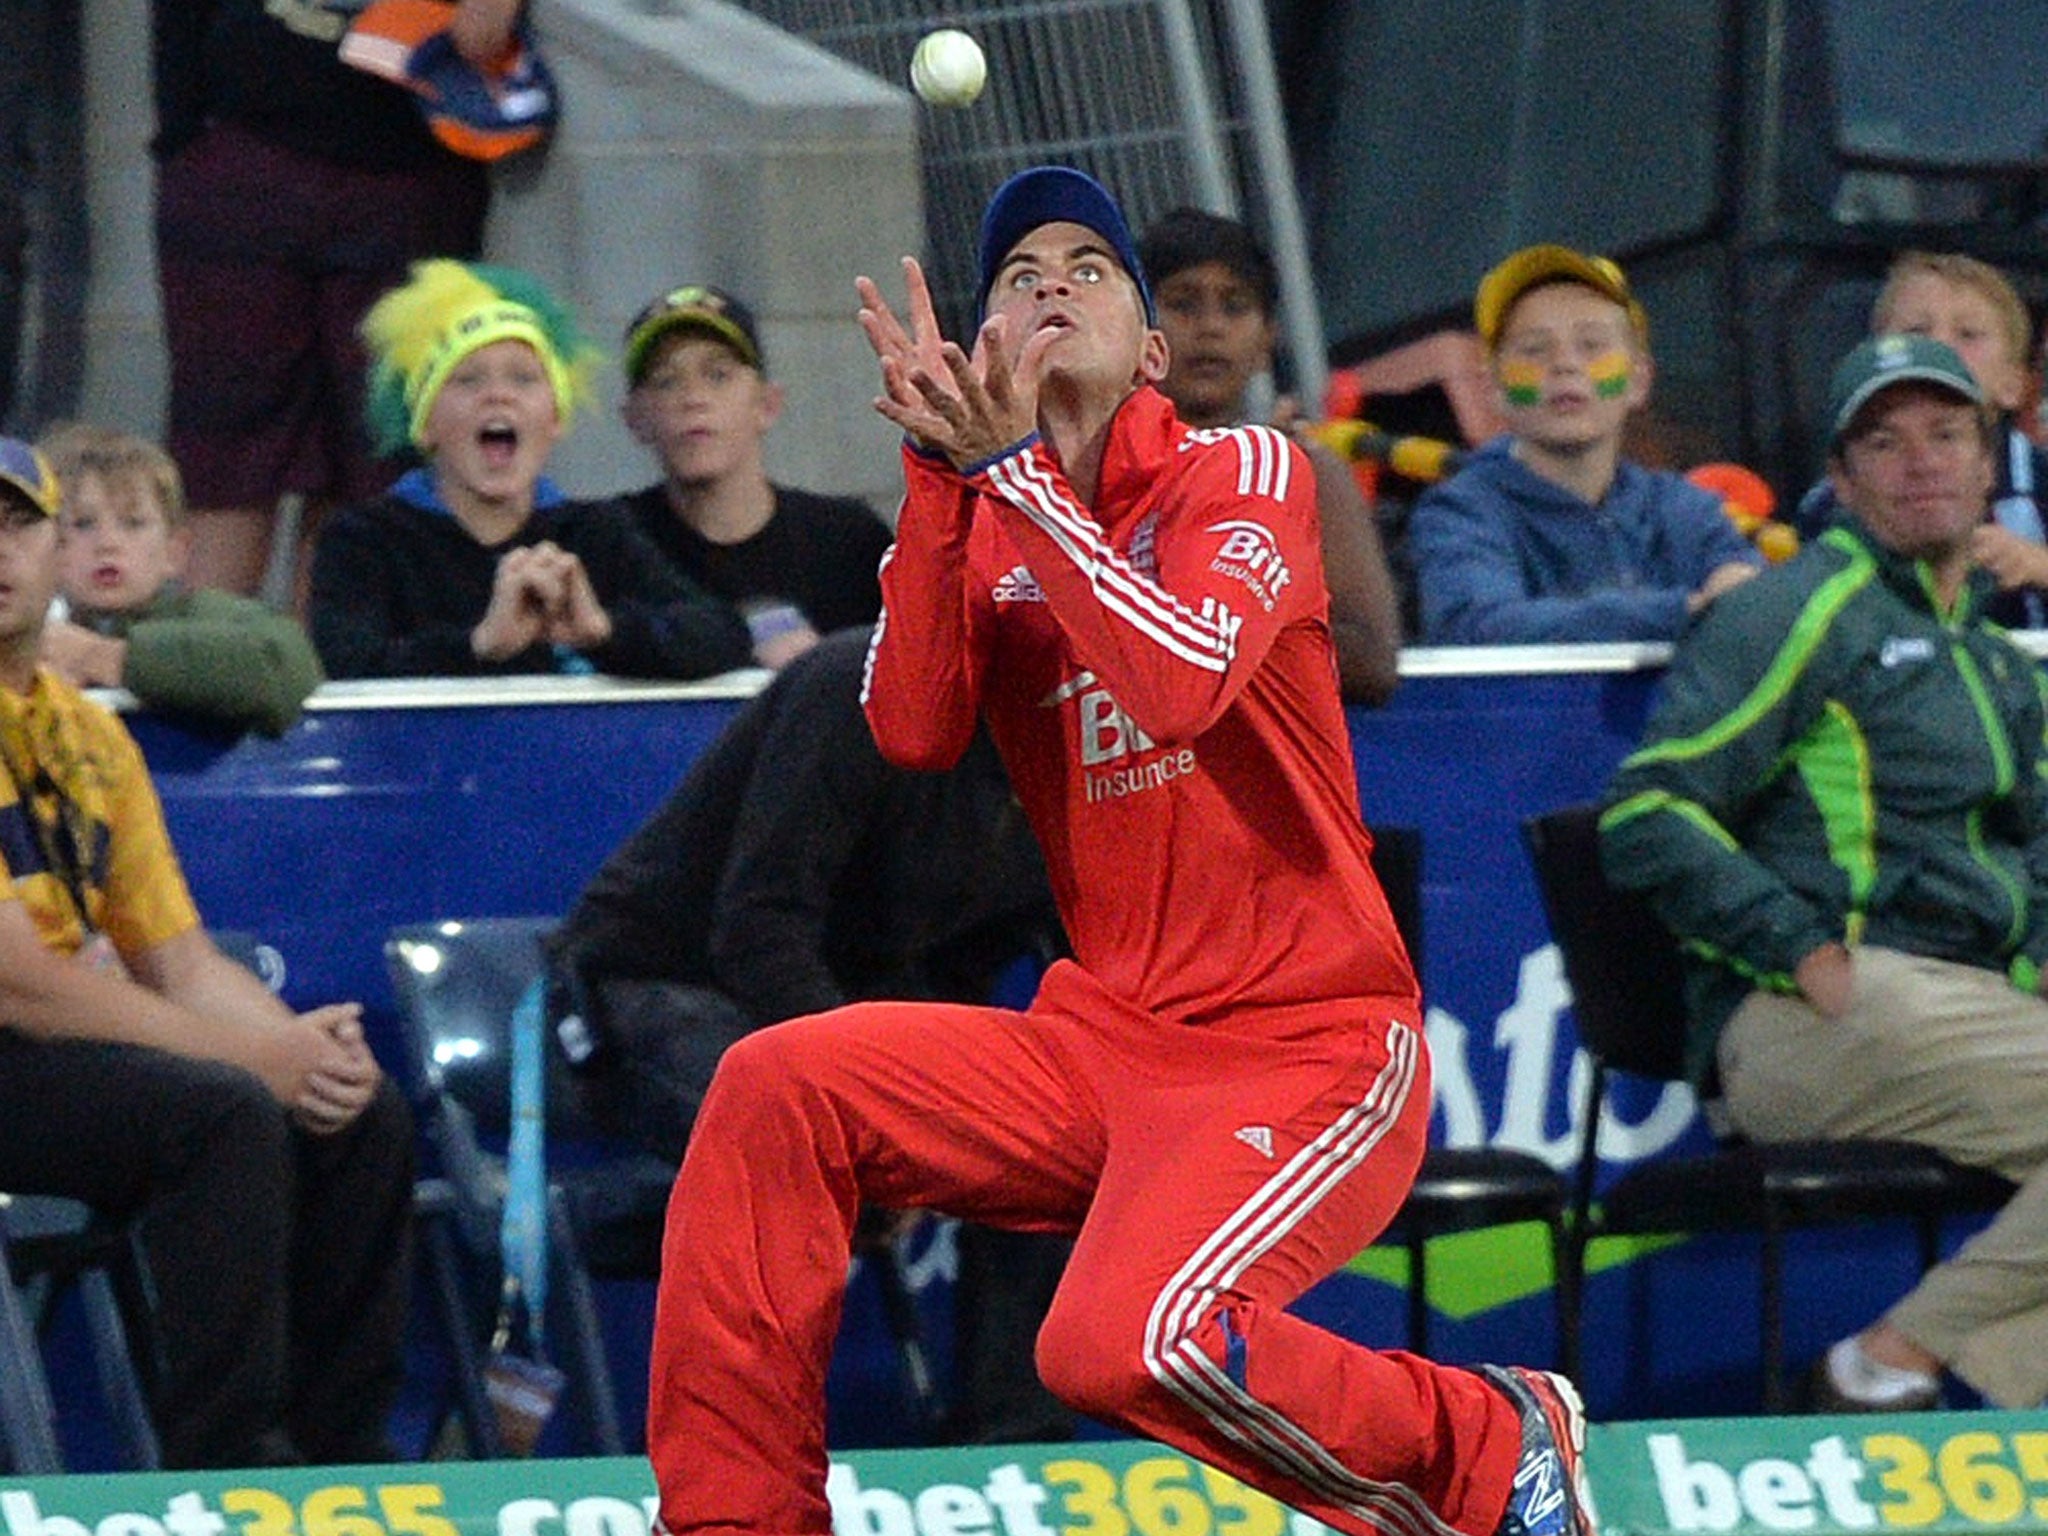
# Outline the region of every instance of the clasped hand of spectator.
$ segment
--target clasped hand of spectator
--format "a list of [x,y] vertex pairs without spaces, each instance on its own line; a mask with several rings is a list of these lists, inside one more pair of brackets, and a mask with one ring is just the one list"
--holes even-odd
[[318,1135],[333,1134],[348,1126],[373,1098],[381,1073],[363,1035],[358,1003],[326,1005],[292,1016],[283,1028],[276,1030],[260,1074],[303,1129]]
[[471,635],[471,649],[483,661],[505,661],[537,643],[561,645],[581,652],[604,645],[612,635],[612,619],[598,599],[581,560],[549,541],[508,550],[498,561],[489,607]]
[[1985,523],[1971,533],[1969,552],[1972,563],[1990,572],[2002,590],[2021,588],[2048,588],[2048,548],[1995,523]]

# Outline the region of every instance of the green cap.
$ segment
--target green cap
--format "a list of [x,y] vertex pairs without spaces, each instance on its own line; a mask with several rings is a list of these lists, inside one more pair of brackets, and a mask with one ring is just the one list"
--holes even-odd
[[1869,337],[1845,356],[1833,372],[1829,395],[1830,447],[1839,445],[1863,407],[1879,392],[1899,383],[1920,382],[1944,389],[1981,410],[1988,406],[1983,390],[1962,359],[1951,347],[1927,335],[1898,333]]

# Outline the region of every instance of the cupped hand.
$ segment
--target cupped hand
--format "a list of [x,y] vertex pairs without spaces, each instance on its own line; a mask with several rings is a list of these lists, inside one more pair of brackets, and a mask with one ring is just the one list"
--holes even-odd
[[558,551],[555,566],[559,581],[556,600],[548,612],[545,637],[551,642],[579,651],[596,649],[608,643],[613,633],[613,624],[608,612],[599,599],[586,569],[578,557],[566,551]]

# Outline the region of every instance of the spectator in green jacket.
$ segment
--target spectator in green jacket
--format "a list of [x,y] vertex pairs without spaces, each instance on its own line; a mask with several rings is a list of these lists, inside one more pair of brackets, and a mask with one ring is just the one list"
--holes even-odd
[[1834,1344],[1815,1365],[1813,1405],[1828,1412],[1936,1407],[1946,1369],[1999,1407],[2036,1407],[2048,1396],[2048,756],[2042,671],[1981,613],[1996,583],[1970,556],[1994,482],[1995,421],[1984,389],[1956,351],[1927,336],[1892,334],[1866,340],[1835,371],[1829,473],[1843,518],[1797,557],[1722,595],[1680,643],[1645,744],[1620,766],[1602,821],[1602,861],[1615,882],[1641,891],[1686,947],[1696,1081],[1721,1092],[1732,1126],[1755,1141],[1876,1138],[1918,1142],[1965,1164],[1993,1169],[2021,1186],[1999,1216],[1873,1323]]
[[323,679],[311,642],[296,622],[253,599],[210,589],[187,590],[180,581],[191,544],[181,477],[169,454],[152,442],[119,431],[72,423],[47,434],[40,445],[54,467],[62,492],[58,549],[59,584],[67,614],[45,628],[41,660],[76,686],[122,687],[152,711],[213,727],[278,736],[297,719],[305,699]]

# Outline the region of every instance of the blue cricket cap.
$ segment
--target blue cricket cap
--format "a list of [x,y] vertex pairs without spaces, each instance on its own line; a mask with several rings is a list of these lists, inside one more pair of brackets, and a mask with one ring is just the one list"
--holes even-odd
[[1036,227],[1055,222],[1072,222],[1101,236],[1138,288],[1147,323],[1156,324],[1156,307],[1128,224],[1114,197],[1097,180],[1070,166],[1042,165],[1019,172],[1003,183],[990,198],[981,223],[979,244],[980,306],[984,314],[998,268],[1015,245]]

